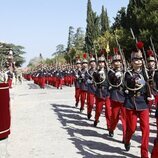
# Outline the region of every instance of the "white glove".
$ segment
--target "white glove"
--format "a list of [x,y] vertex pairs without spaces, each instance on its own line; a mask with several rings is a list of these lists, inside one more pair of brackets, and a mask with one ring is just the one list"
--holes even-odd
[[92,82],[93,81],[89,79],[88,78],[87,83],[91,84]]
[[145,85],[145,80],[139,79],[137,81],[136,79],[136,84],[143,85]]
[[81,74],[82,78],[86,77],[85,76],[85,74]]
[[98,72],[100,73],[98,74],[104,74],[104,71],[102,70]]
[[115,73],[115,76],[118,78],[120,78],[122,75],[120,71],[119,71]]
[[79,75],[76,75],[76,78],[79,78]]
[[113,89],[111,88],[113,87],[109,86],[109,90]]
[[150,96],[152,97],[147,97],[148,102],[149,101],[153,101],[155,99],[153,95]]
[[128,94],[129,94],[129,92],[126,88],[125,93]]

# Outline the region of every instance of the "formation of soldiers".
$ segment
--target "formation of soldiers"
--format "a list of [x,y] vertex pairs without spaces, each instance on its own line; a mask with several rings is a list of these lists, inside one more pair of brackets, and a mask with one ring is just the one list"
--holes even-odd
[[131,58],[130,63],[127,67],[127,62],[119,49],[115,48],[114,50],[114,54],[108,62],[103,51],[95,57],[91,54],[88,59],[85,53],[82,60],[80,58],[76,59],[76,65],[72,66],[69,65],[67,66],[44,68],[36,69],[24,75],[27,80],[33,79],[34,83],[38,84],[41,88],[45,88],[45,84],[49,84],[61,89],[63,84],[70,86],[75,85],[75,106],[78,107],[80,102],[80,113],[85,109],[85,102],[87,105],[87,118],[91,120],[92,114],[92,110],[95,109],[95,113],[94,128],[98,125],[100,116],[102,112],[103,107],[105,107],[105,115],[107,127],[110,137],[114,137],[114,132],[117,126],[119,119],[121,119],[123,132],[122,141],[124,144],[126,151],[130,150],[132,135],[135,133],[138,117],[140,121],[140,127],[142,135],[141,148],[141,158],[148,158],[148,149],[150,128],[149,127],[149,120],[150,112],[152,105],[155,109],[155,113],[157,129],[157,136],[155,140],[155,146],[152,152],[152,158],[156,158],[154,157],[157,156],[158,148],[158,83],[158,67],[157,58],[152,50],[148,50],[144,58],[143,49],[138,45],[143,45],[141,43],[137,43],[137,47],[132,50],[131,54]]
[[[88,60],[86,54],[83,55],[83,59],[78,58],[76,61],[76,65],[65,65],[58,67],[47,67],[41,66],[24,74],[23,77],[28,80],[33,80],[35,84],[38,84],[42,89],[45,88],[46,84],[52,85],[58,89],[62,89],[63,85],[70,86],[75,85],[75,106],[80,108],[81,113],[85,108],[85,102],[87,105],[87,118],[91,120],[92,114],[92,110],[95,110],[94,128],[98,125],[100,116],[102,112],[103,107],[105,107],[105,115],[107,127],[110,137],[114,137],[114,132],[117,126],[119,119],[121,119],[123,130],[122,143],[124,143],[125,149],[129,152],[131,144],[130,141],[136,129],[138,117],[140,121],[140,127],[142,135],[141,148],[141,158],[148,158],[148,149],[150,128],[149,125],[150,110],[152,106],[155,108],[155,114],[157,129],[157,135],[155,141],[155,145],[152,152],[152,158],[157,157],[158,147],[158,67],[157,58],[155,52],[151,50],[147,51],[146,59],[141,48],[137,45],[136,49],[131,52],[131,58],[130,63],[128,66],[124,57],[119,49],[114,49],[114,54],[111,59],[107,61],[104,52],[94,56],[90,55]],[[13,70],[13,66],[9,66],[7,71],[0,70],[0,120],[5,120],[3,124],[0,124],[0,140],[6,139],[10,133],[9,89],[12,87]]]
[[43,89],[47,86],[45,85],[50,85],[56,87],[58,89],[62,89],[64,84],[65,85],[71,87],[73,85],[74,81],[74,70],[73,72],[74,66],[69,65],[57,66],[52,66],[50,67],[46,66],[40,65],[34,69],[31,70],[24,74],[23,77],[28,80],[33,80],[35,84],[39,85],[41,89],[42,88]]
[[124,144],[126,151],[130,150],[132,136],[135,132],[137,124],[138,117],[140,121],[140,127],[142,135],[141,146],[141,158],[148,158],[148,149],[150,128],[149,127],[149,117],[151,106],[153,106],[156,110],[155,115],[156,119],[157,131],[157,136],[155,140],[155,146],[152,152],[152,158],[158,157],[158,77],[157,60],[153,51],[151,50],[147,51],[147,59],[145,60],[141,49],[138,44],[136,49],[131,52],[131,58],[130,65],[128,68],[125,60],[117,48],[115,50],[111,63],[108,62],[103,54],[100,55],[97,60],[92,55],[88,61],[85,57],[82,61],[78,59],[76,63],[75,76],[75,93],[76,107],[80,104],[80,111],[82,112],[85,107],[85,102],[87,99],[87,117],[89,120],[92,116],[92,109],[95,104],[95,115],[94,126],[96,127],[99,122],[99,119],[104,105],[105,107],[105,115],[107,127],[110,137],[114,137],[114,133],[120,117],[122,123],[123,131],[122,143]]

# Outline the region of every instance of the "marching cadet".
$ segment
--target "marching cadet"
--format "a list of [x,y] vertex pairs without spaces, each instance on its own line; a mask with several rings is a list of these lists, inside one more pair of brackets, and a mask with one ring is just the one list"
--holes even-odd
[[63,73],[63,72],[61,68],[59,66],[56,71],[56,86],[58,90],[59,88],[62,89],[63,81],[63,76],[64,78]]
[[11,121],[10,110],[10,101],[9,88],[9,84],[7,82],[7,77],[6,73],[1,70],[0,71],[0,156],[5,157],[6,157],[7,151],[6,146],[7,148],[7,139],[10,133],[10,125]]
[[84,60],[83,58],[82,63],[82,65],[80,77],[81,81],[81,98],[80,96],[81,102],[80,111],[81,113],[84,109],[85,102],[86,100],[88,87],[87,82],[87,75],[88,65],[87,56],[85,52],[83,55]]
[[76,101],[75,105],[77,108],[80,99],[81,93],[81,80],[80,76],[81,72],[81,60],[77,59],[76,64],[76,69],[74,71],[74,75],[75,79],[74,83],[75,87],[75,101]]
[[[154,146],[152,151],[151,158],[156,158],[158,154],[158,77],[157,62],[157,58],[155,58],[154,53],[153,51],[149,50],[147,51],[148,59],[147,57],[148,67],[149,83],[153,96],[154,94],[155,99],[154,103],[156,107],[156,111],[155,115],[156,119],[157,131],[157,135],[155,140],[154,141]],[[149,104],[153,104],[153,101],[152,101],[150,102],[149,103]]]
[[91,115],[92,111],[95,101],[95,95],[96,87],[93,81],[93,74],[96,70],[96,59],[91,55],[89,63],[89,67],[90,67],[87,72],[88,77],[87,81],[88,85],[87,98],[87,115],[88,119],[90,119],[92,115],[92,113]]
[[149,133],[149,109],[147,104],[147,100],[153,100],[153,96],[148,96],[147,85],[147,81],[146,83],[147,76],[142,54],[140,50],[134,50],[131,54],[131,61],[132,69],[128,71],[126,71],[125,76],[124,82],[125,86],[125,100],[124,105],[126,109],[126,119],[127,123],[126,132],[125,142],[124,143],[126,151],[130,151],[130,140],[136,129],[137,122],[137,118],[139,118],[140,122],[140,128],[142,133],[141,152],[141,158],[148,158],[148,153]]
[[95,81],[96,87],[96,91],[95,95],[96,99],[96,107],[95,116],[94,127],[96,127],[98,123],[100,115],[102,111],[103,105],[105,105],[105,115],[107,123],[107,128],[110,129],[110,124],[111,112],[110,101],[108,87],[107,76],[106,78],[107,72],[107,68],[105,62],[105,58],[103,55],[98,58],[98,67],[99,67],[97,71],[93,73],[94,83]]
[[111,118],[111,122],[109,132],[109,136],[112,137],[113,137],[115,128],[116,128],[117,124],[119,120],[119,116],[121,118],[123,130],[123,142],[124,142],[126,130],[126,112],[123,103],[124,103],[124,99],[123,84],[124,73],[122,59],[120,54],[118,54],[118,50],[117,50],[112,58],[112,69],[109,69],[107,77],[109,85],[110,96],[111,106],[112,113]]

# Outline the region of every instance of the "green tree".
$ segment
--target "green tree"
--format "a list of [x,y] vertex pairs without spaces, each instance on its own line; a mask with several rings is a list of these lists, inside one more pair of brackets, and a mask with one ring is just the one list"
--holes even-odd
[[68,38],[67,51],[69,51],[73,46],[74,33],[74,29],[71,25],[69,28]]
[[76,33],[74,35],[74,46],[76,50],[83,50],[85,42],[84,39],[85,41],[85,35],[81,27],[79,27],[78,29],[77,27]]
[[8,52],[10,49],[13,50],[13,61],[14,61],[16,66],[19,67],[23,66],[22,65],[25,61],[24,57],[23,56],[26,52],[24,51],[24,47],[22,46],[16,45],[9,43],[0,43],[0,55],[1,53],[0,57],[0,61],[1,65],[0,63],[1,66],[4,65],[5,61],[6,63]]
[[101,14],[100,18],[101,16],[101,32],[102,36],[108,29],[109,31],[109,19],[107,14],[107,10],[104,9],[104,6],[102,6],[102,10]]
[[85,48],[87,52],[91,52],[93,47],[93,43],[94,39],[93,40],[94,36],[94,14],[92,8],[91,2],[92,1],[88,0],[87,7],[87,20],[86,18],[87,25],[86,29],[85,44]]
[[126,8],[124,7],[122,7],[117,13],[116,17],[113,19],[115,20],[111,28],[112,28],[112,30],[120,29],[122,27],[123,28],[127,28],[127,21]]

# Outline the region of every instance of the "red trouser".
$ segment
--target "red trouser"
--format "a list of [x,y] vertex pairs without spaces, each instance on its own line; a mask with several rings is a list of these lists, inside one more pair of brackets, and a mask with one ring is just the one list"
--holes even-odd
[[155,138],[154,145],[154,146],[152,150],[151,157],[152,158],[157,158],[158,156],[158,140],[156,139]]
[[124,104],[116,101],[111,100],[111,111],[112,109],[111,122],[110,131],[114,131],[118,123],[120,117],[122,123],[123,133],[123,140],[125,139],[126,129],[126,110],[123,105]]
[[89,93],[88,91],[87,96],[87,114],[91,114],[95,101],[95,95],[93,93]]
[[75,88],[75,97],[76,103],[78,103],[80,99],[81,93],[81,89],[79,88]]
[[79,108],[84,109],[85,102],[87,94],[87,91],[81,90],[81,99],[80,97],[81,101],[81,107]]
[[57,78],[56,82],[56,86],[57,88],[61,88],[62,90],[62,86],[63,82],[62,78]]
[[136,129],[137,122],[137,118],[141,119],[140,120],[140,127],[142,134],[141,151],[141,157],[144,158],[148,158],[148,151],[149,135],[149,110],[147,109],[142,111],[130,110],[126,109],[126,117],[127,115],[126,119],[127,123],[126,136],[125,140],[126,144],[129,144],[132,136],[134,133]]
[[[158,107],[158,93],[155,97],[155,103],[157,109]],[[158,138],[158,118],[156,118],[157,131],[157,140]]]
[[110,100],[108,96],[106,99],[103,99],[96,97],[96,110],[95,117],[95,121],[98,122],[100,115],[104,104],[105,106],[105,115],[107,123],[107,127],[109,130],[110,126],[111,113],[111,109]]

